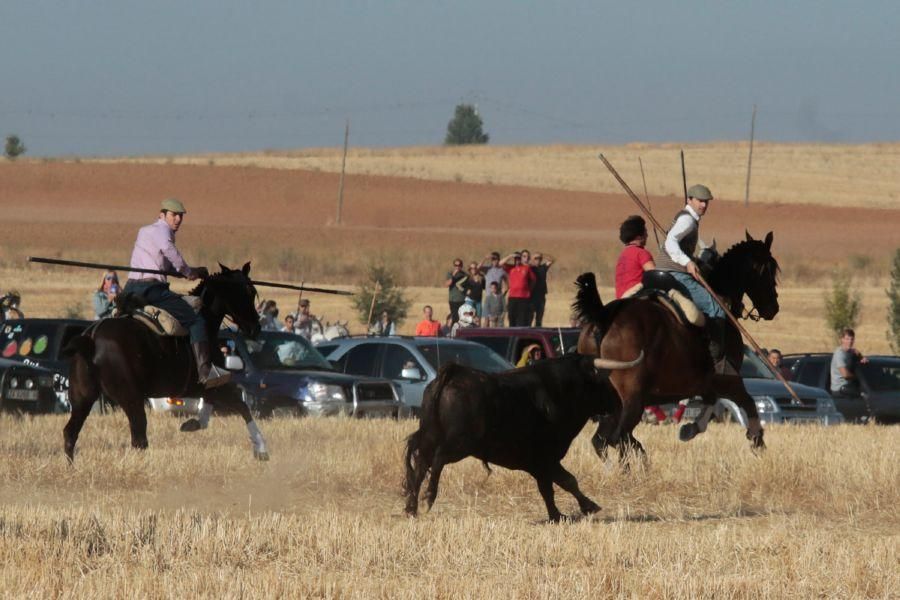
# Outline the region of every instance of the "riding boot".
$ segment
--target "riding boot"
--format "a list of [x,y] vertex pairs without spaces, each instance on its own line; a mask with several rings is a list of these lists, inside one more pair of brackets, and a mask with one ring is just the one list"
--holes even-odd
[[208,341],[192,342],[192,347],[196,362],[199,381],[207,389],[217,387],[225,384],[229,382],[231,377],[231,373],[220,369],[211,363],[210,356],[210,346]]
[[706,322],[705,332],[708,338],[709,350],[716,373],[721,374],[725,373],[727,363],[725,349],[726,319],[707,317]]

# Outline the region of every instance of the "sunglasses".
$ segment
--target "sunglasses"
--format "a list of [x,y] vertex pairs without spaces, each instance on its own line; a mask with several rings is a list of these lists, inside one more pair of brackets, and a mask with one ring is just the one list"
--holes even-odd
[[110,281],[118,281],[118,279],[116,277],[112,276],[105,276],[105,280]]

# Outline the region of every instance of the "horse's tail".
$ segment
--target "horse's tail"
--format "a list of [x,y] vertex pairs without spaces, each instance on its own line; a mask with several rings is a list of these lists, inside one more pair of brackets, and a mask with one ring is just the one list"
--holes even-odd
[[70,402],[88,401],[92,402],[98,398],[101,392],[99,380],[93,360],[95,349],[95,343],[91,335],[87,333],[72,338],[63,350],[63,355],[71,357],[69,381],[70,388]]
[[578,289],[576,295],[576,299],[572,305],[573,312],[578,319],[590,323],[600,326],[604,325],[605,314],[604,305],[599,294],[594,273],[590,272],[586,272],[578,276],[575,283]]

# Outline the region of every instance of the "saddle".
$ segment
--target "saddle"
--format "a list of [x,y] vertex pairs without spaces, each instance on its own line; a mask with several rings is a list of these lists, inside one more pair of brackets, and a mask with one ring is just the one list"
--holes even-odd
[[[113,317],[131,317],[146,326],[155,334],[160,336],[179,337],[186,336],[190,333],[175,317],[168,312],[156,306],[144,304],[142,300],[130,294],[124,294],[117,299],[117,305],[113,313]],[[202,305],[200,298],[195,296],[182,296],[195,312],[199,312]]]
[[632,293],[632,297],[654,300],[666,308],[683,324],[701,328],[705,327],[706,321],[705,316],[690,299],[678,282],[669,272],[660,270],[644,271],[641,287]]

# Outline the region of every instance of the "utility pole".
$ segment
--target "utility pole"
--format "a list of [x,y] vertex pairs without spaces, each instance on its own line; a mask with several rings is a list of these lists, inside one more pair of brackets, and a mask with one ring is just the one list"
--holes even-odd
[[750,144],[749,149],[747,173],[745,193],[745,208],[749,206],[749,195],[751,174],[752,158],[755,129],[756,106],[754,103],[753,108],[751,121]]
[[343,151],[342,164],[339,186],[336,222],[337,226],[341,225],[342,219],[342,210],[343,198],[344,182],[346,159],[348,147],[349,129],[349,119],[346,120]]

